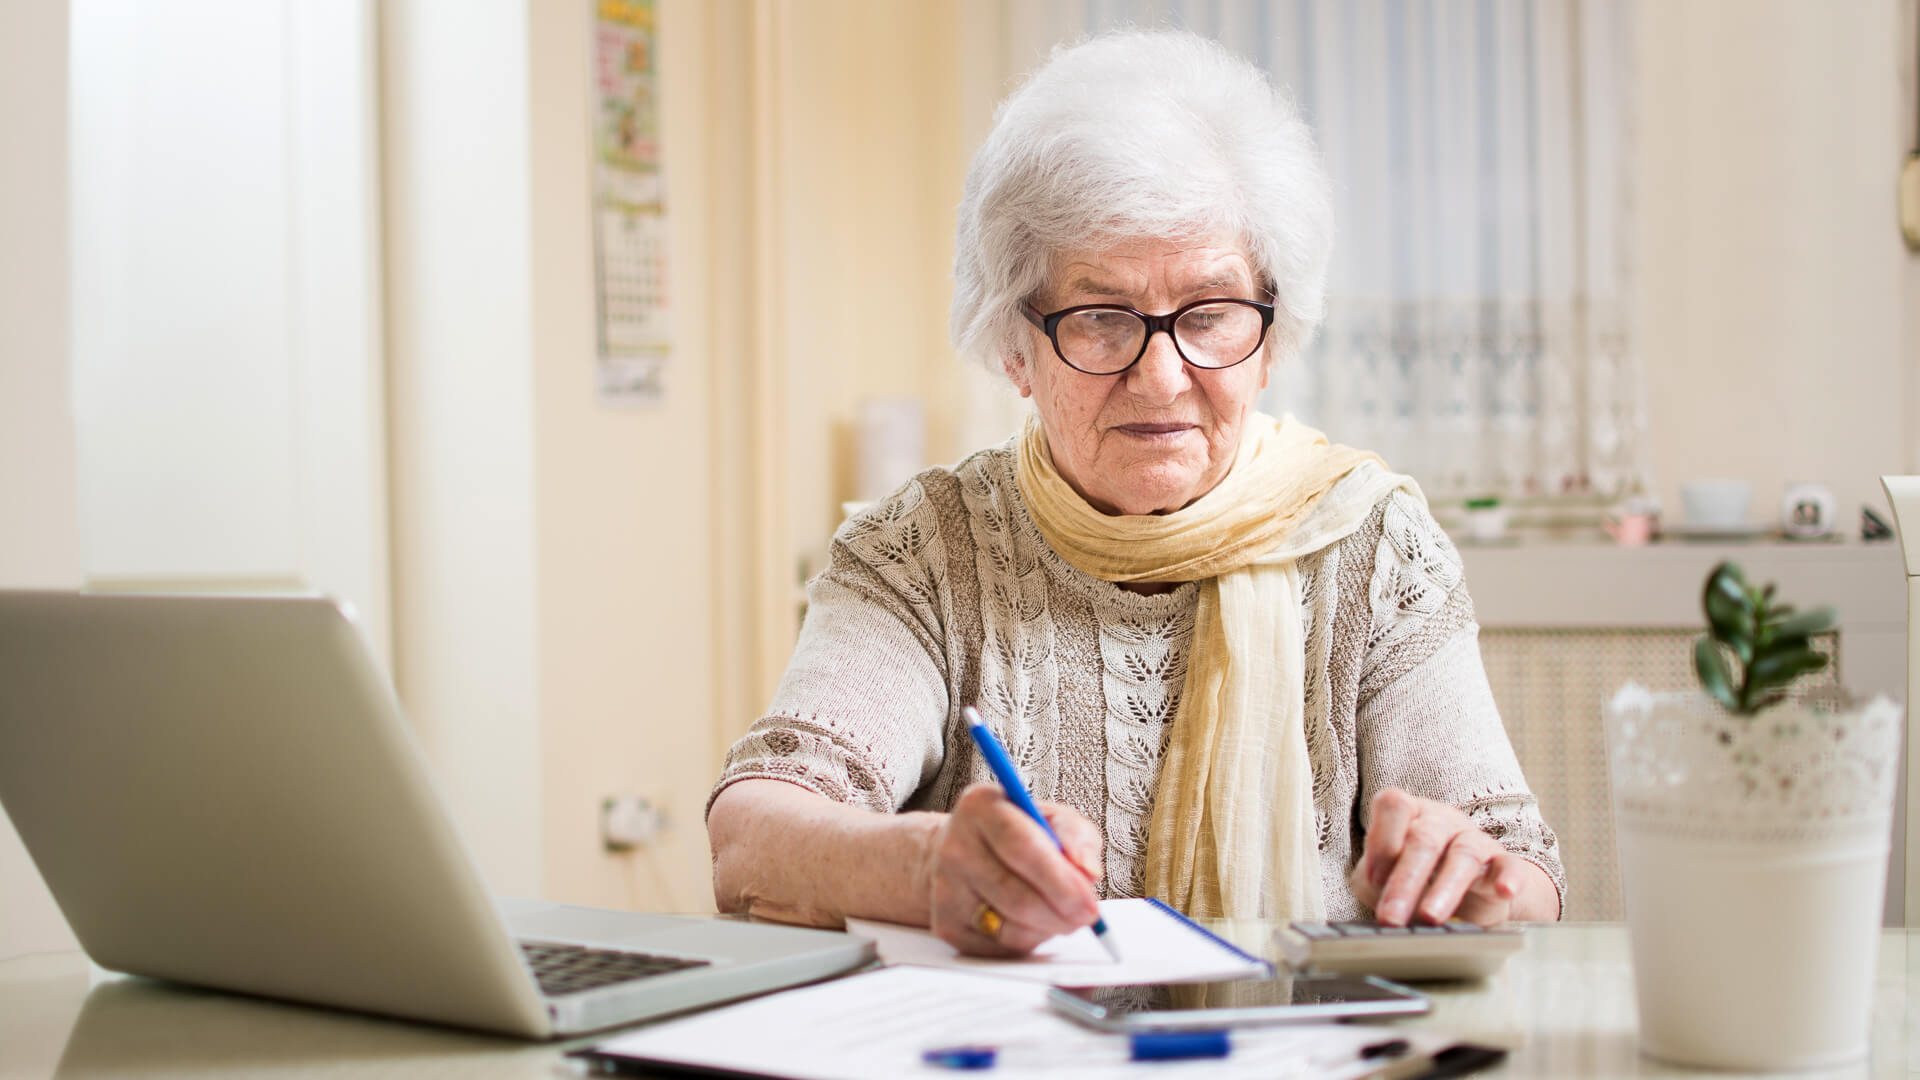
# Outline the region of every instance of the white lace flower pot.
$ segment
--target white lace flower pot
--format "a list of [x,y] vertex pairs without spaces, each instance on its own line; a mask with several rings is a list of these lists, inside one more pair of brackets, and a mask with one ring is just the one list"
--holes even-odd
[[1686,1066],[1788,1071],[1857,1062],[1866,1056],[1903,711],[1887,698],[1822,707],[1789,702],[1750,719],[1729,714],[1701,692],[1657,694],[1631,684],[1619,691],[1607,708],[1617,844],[1632,944],[1642,1052]]

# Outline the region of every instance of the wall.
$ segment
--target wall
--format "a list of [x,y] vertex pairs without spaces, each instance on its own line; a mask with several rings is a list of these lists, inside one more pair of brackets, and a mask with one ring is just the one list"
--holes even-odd
[[1834,488],[1846,528],[1856,529],[1861,504],[1885,507],[1877,477],[1920,465],[1920,336],[1912,313],[1920,297],[1914,259],[1900,246],[1893,186],[1911,134],[1913,32],[1899,0],[1863,0],[1833,7],[1786,0],[1692,0],[1640,5],[1641,272],[1652,458],[1666,506],[1676,514],[1678,485],[1691,478],[1739,476],[1754,486],[1754,518],[1771,518],[1786,483],[1817,480]]
[[[0,4],[0,146],[6,146],[6,166],[0,169],[0,501],[6,525],[0,529],[0,588],[73,588],[81,581],[73,422],[69,405],[67,129],[67,3]],[[10,824],[0,812],[0,957],[73,946],[73,938]]]
[[[1907,388],[1908,445],[1904,472],[1920,476],[1920,254],[1909,252],[1904,261],[1902,279],[1903,334],[1905,343],[1904,370],[1908,373]],[[1914,155],[1920,155],[1920,45],[1910,49],[1896,45],[1897,67],[1896,98],[1899,102],[1897,130],[1902,143]],[[1920,0],[1899,0],[1900,16],[1895,43],[1912,43],[1920,40]]]
[[777,219],[783,302],[777,319],[786,371],[791,522],[796,556],[804,573],[819,569],[844,500],[856,498],[857,417],[867,397],[907,397],[923,403],[927,431],[925,464],[947,463],[1010,434],[1021,411],[1002,379],[958,362],[946,339],[955,217],[967,165],[1005,88],[999,40],[1005,16],[998,5],[943,2],[900,4],[877,0],[834,0],[808,4],[787,35],[779,84],[784,108],[774,173],[780,186]]
[[792,525],[796,541],[814,568],[840,516],[839,501],[855,497],[855,423],[863,397],[909,397],[925,404],[929,463],[956,456],[954,403],[959,379],[945,336],[954,207],[959,201],[967,151],[959,111],[959,9],[950,3],[900,4],[876,0],[838,0],[806,7],[806,18],[792,20],[781,90],[786,107],[778,166],[784,302],[779,318],[787,365]]
[[[506,892],[618,907],[679,911],[712,908],[703,809],[728,719],[756,707],[767,686],[752,674],[757,604],[752,557],[761,528],[747,359],[756,341],[740,306],[752,304],[752,91],[756,17],[768,4],[668,2],[660,4],[664,156],[672,227],[670,268],[677,340],[661,405],[606,407],[594,397],[595,317],[589,164],[590,6],[538,4],[486,11],[424,1],[385,7],[387,259],[398,688],[491,885]],[[597,832],[602,798],[643,795],[669,816],[660,842],[630,856],[604,853]]]
[[[723,303],[739,303],[744,267],[709,251],[707,222],[715,213],[738,214],[747,201],[747,178],[710,169],[708,145],[741,139],[745,93],[738,53],[751,46],[720,26],[744,16],[744,4],[668,3],[660,5],[663,144],[672,230],[669,268],[676,334],[664,401],[656,406],[605,407],[594,399],[595,326],[588,101],[591,35],[589,4],[535,5],[528,40],[534,518],[541,808],[544,894],[553,899],[657,910],[712,910],[703,806],[717,763],[713,718],[716,712],[714,504],[730,496],[711,480],[709,383],[717,366],[707,318],[713,268],[726,267]],[[659,843],[625,857],[605,854],[597,835],[601,799],[619,793],[641,794],[670,817]],[[710,87],[719,72],[737,85]]]
[[492,888],[517,895],[539,895],[542,883],[534,512],[527,12],[512,5],[472,5],[449,0],[381,4],[384,223],[395,670],[397,689],[424,744],[440,788]]

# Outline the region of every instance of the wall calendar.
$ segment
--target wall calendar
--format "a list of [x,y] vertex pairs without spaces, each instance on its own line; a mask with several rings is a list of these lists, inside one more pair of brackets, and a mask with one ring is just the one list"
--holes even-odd
[[672,339],[665,175],[661,159],[658,100],[656,8],[654,0],[594,0],[594,104],[593,225],[598,322],[597,395],[607,403],[657,403],[663,400]]

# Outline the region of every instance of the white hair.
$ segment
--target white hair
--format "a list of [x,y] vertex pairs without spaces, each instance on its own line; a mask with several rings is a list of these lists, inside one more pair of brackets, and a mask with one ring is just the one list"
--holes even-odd
[[1222,231],[1241,237],[1261,284],[1275,295],[1276,321],[1266,349],[1279,360],[1298,355],[1322,317],[1327,265],[1333,230],[1329,183],[1307,127],[1291,101],[1258,69],[1209,39],[1181,31],[1125,31],[1102,35],[1055,51],[997,110],[994,128],[972,159],[958,216],[950,335],[960,353],[997,371],[1025,364],[1025,321],[1019,306],[1043,288],[1054,255],[1131,239],[1180,239]]

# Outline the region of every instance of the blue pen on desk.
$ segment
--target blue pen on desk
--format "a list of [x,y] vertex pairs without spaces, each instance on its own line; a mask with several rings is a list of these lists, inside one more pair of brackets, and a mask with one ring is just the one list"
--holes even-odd
[[[1011,1066],[1080,1065],[1092,1063],[1084,1051],[1064,1052],[1045,1044],[957,1046],[924,1051],[922,1058],[926,1064],[952,1069],[967,1070],[988,1069],[1000,1064]],[[1114,1060],[1155,1061],[1228,1057],[1231,1048],[1228,1033],[1223,1030],[1205,1031],[1151,1031],[1130,1033],[1127,1037],[1125,1056]]]
[[[971,736],[1010,801],[1037,823],[1064,854],[1064,847],[1045,817],[1033,801],[1012,762],[1000,742],[985,725],[976,707],[969,705],[963,708],[963,714],[969,722]],[[1110,936],[1103,918],[1096,917],[1092,925],[1093,932],[1112,958],[1119,962],[1120,954]]]

